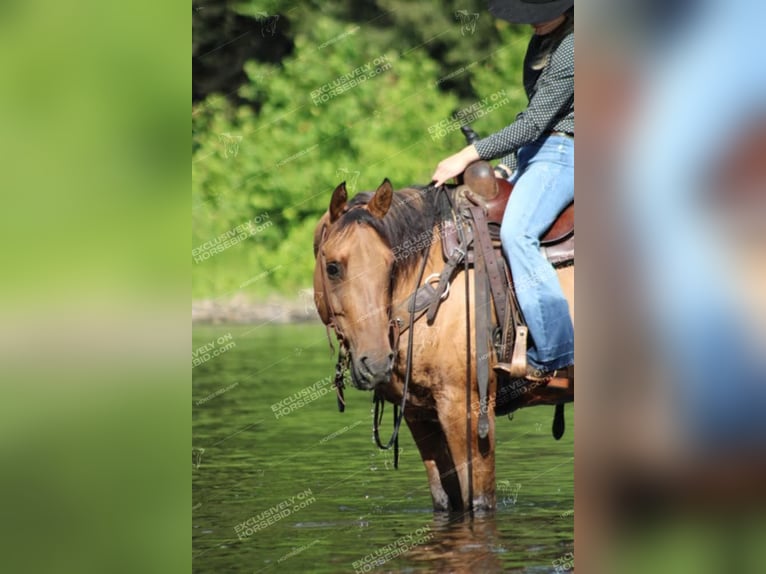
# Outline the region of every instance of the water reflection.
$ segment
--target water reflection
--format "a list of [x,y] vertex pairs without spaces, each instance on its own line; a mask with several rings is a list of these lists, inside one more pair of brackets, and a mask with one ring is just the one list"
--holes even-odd
[[432,538],[425,544],[413,548],[410,554],[410,560],[427,562],[436,572],[453,572],[457,573],[470,572],[503,572],[503,565],[496,551],[502,546],[494,513],[471,516],[467,514],[455,515],[441,513],[435,515],[431,523]]

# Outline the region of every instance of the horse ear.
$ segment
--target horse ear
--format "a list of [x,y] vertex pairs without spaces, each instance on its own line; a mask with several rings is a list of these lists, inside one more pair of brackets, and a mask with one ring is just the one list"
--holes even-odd
[[385,216],[389,209],[393,198],[393,190],[391,182],[386,177],[378,188],[367,206],[368,211],[375,217],[379,219]]
[[333,192],[329,208],[330,218],[330,223],[334,223],[340,216],[346,205],[347,199],[346,182],[344,181],[337,186]]

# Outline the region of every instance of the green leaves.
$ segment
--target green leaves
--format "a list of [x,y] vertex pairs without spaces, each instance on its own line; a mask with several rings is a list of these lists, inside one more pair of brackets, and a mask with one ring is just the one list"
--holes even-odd
[[[459,130],[435,139],[428,129],[478,99],[444,91],[446,74],[459,72],[483,98],[499,89],[521,85],[521,62],[527,41],[511,30],[502,31],[502,41],[511,45],[495,45],[481,53],[482,62],[463,61],[455,68],[462,45],[465,59],[483,45],[492,42],[495,34],[488,12],[479,28],[487,33],[482,37],[461,36],[460,23],[437,1],[426,6],[389,2],[385,6],[394,13],[353,22],[351,6],[344,21],[323,10],[305,5],[288,11],[295,49],[277,65],[251,60],[243,67],[248,80],[237,90],[238,103],[225,94],[211,94],[193,109],[192,247],[196,247],[268,212],[270,224],[202,262],[193,263],[193,293],[195,297],[228,297],[238,294],[261,296],[274,291],[289,297],[297,297],[300,289],[311,285],[313,228],[326,208],[333,188],[346,179],[350,197],[360,191],[373,189],[387,176],[397,188],[428,181],[438,160],[466,145]],[[485,135],[508,124],[524,104],[522,91],[517,91],[511,102],[476,123]],[[454,41],[440,59],[431,56],[435,44],[403,34],[412,27],[444,36]]]

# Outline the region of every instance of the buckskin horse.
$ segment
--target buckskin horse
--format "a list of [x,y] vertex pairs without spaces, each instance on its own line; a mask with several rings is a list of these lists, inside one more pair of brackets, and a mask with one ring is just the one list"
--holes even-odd
[[[345,182],[337,186],[314,234],[314,300],[321,319],[337,337],[340,349],[336,378],[342,411],[343,372],[347,365],[353,386],[374,392],[376,403],[374,426],[376,440],[383,402],[394,403],[394,435],[384,448],[395,444],[402,418],[406,421],[425,464],[435,511],[489,510],[495,508],[495,414],[506,414],[531,405],[556,405],[554,435],[563,433],[563,404],[573,400],[573,376],[563,385],[529,383],[523,380],[500,380],[491,368],[499,354],[509,358],[513,341],[501,336],[503,318],[512,317],[513,297],[477,299],[478,293],[495,289],[483,276],[493,264],[495,272],[507,270],[497,249],[497,223],[512,186],[485,173],[489,164],[467,169],[464,184],[436,189],[430,186],[406,188],[395,192],[387,178],[374,192],[361,192],[348,201]],[[563,238],[571,240],[571,257],[562,258],[569,266],[557,269],[572,311],[573,307],[573,203],[568,217],[572,229],[561,231],[561,217],[543,239],[561,246]],[[479,251],[483,241],[485,251],[488,236],[494,261],[482,261]],[[484,228],[471,230],[462,217],[473,214]]]

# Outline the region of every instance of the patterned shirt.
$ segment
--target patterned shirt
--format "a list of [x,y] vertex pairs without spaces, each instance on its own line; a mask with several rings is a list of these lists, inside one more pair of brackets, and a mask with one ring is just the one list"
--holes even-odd
[[533,142],[549,131],[558,131],[574,134],[574,35],[573,30],[565,36],[550,56],[548,63],[541,69],[534,69],[532,65],[538,59],[546,41],[546,36],[533,35],[529,44],[524,63],[524,86],[529,100],[528,107],[517,115],[516,120],[505,128],[474,143],[475,147],[481,159],[491,159],[502,157],[501,162],[515,171],[516,165],[516,152],[520,147]]

